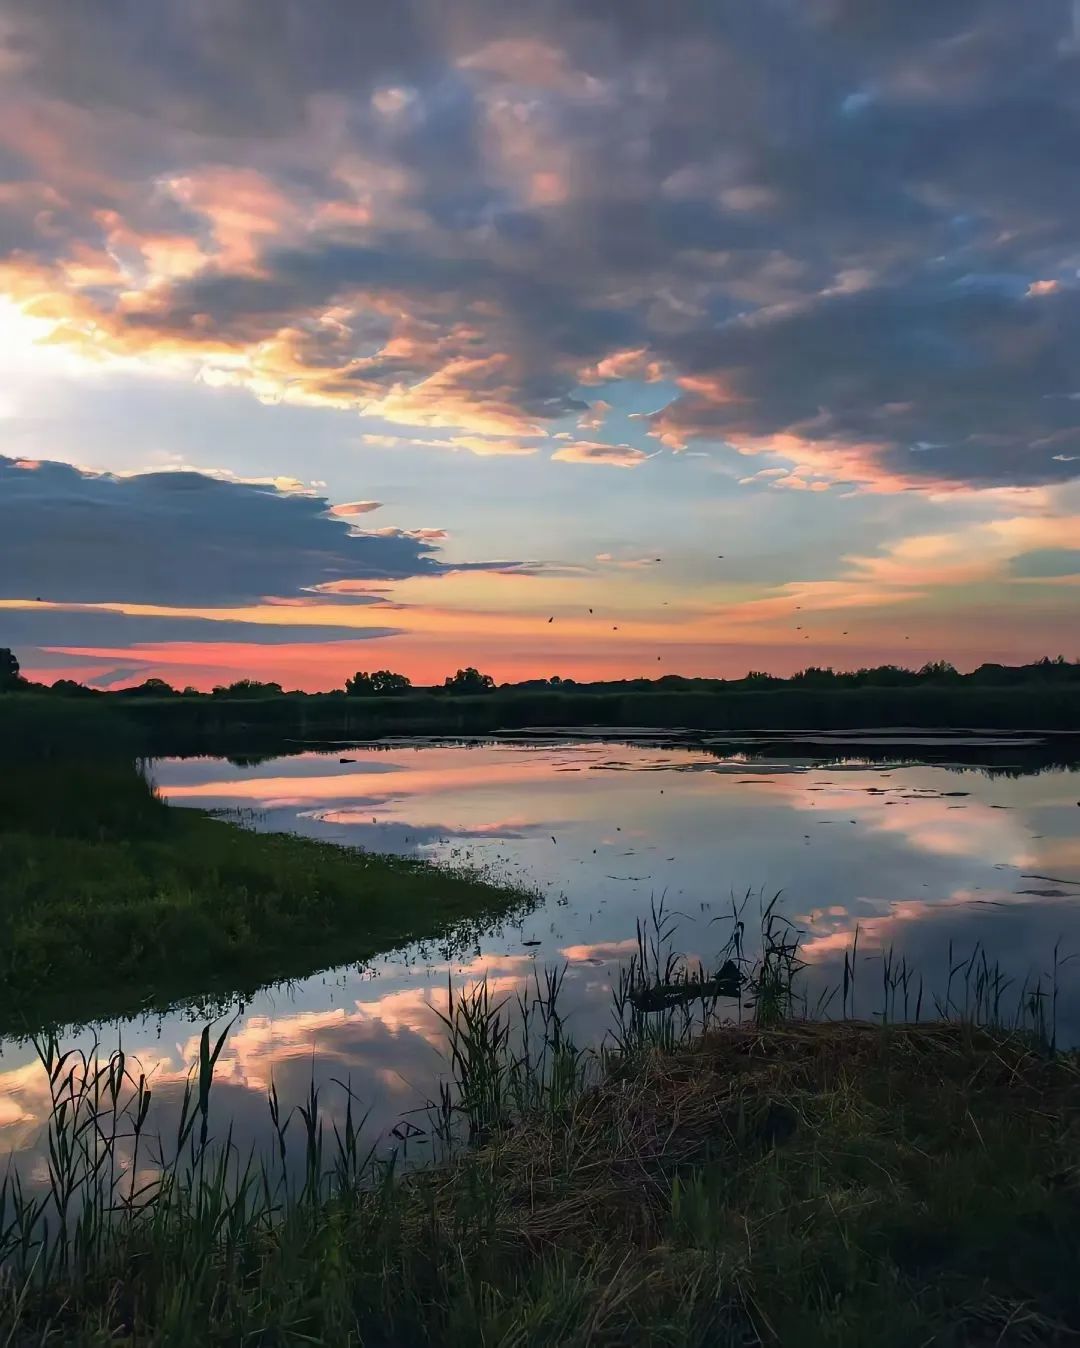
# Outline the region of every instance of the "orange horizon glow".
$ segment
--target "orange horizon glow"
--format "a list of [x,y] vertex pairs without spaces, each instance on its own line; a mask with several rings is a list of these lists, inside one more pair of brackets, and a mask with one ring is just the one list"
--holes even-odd
[[[812,664],[842,670],[896,663],[915,668],[942,655],[942,644],[906,641],[902,647],[870,647],[859,644],[780,644],[757,648],[742,645],[670,643],[657,660],[656,647],[627,642],[606,653],[548,642],[544,656],[520,651],[511,637],[505,642],[467,641],[449,636],[441,643],[400,637],[374,641],[262,645],[237,643],[135,643],[127,647],[44,647],[41,659],[23,661],[24,676],[47,684],[63,678],[89,682],[115,665],[136,667],[137,672],[109,687],[133,686],[150,677],[162,678],[175,687],[191,686],[202,692],[246,677],[281,683],[284,688],[308,692],[339,690],[355,671],[388,668],[407,675],[417,687],[439,685],[458,669],[472,664],[501,684],[558,676],[584,682],[660,677],[665,674],[710,678],[741,678],[754,669],[786,678]],[[958,657],[955,648],[944,651],[963,673],[983,663],[1021,664],[1058,653],[1053,636],[1040,640],[1018,638],[1011,644],[980,647]],[[49,664],[50,654],[77,659],[80,663]]]

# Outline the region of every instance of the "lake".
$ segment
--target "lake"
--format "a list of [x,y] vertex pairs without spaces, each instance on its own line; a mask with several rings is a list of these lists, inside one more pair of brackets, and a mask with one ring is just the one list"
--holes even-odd
[[[381,1133],[430,1099],[442,1069],[443,1034],[435,1010],[445,1006],[448,979],[461,986],[484,977],[499,994],[514,995],[545,966],[566,965],[562,1009],[578,1042],[597,1042],[611,1023],[611,979],[635,948],[635,925],[660,901],[677,924],[677,948],[710,961],[729,938],[733,902],[752,928],[760,905],[780,893],[779,908],[800,931],[806,995],[812,1003],[840,985],[845,954],[859,930],[856,1012],[869,1017],[882,1008],[882,952],[890,950],[894,970],[902,959],[925,980],[924,1015],[947,983],[951,944],[953,964],[982,947],[1015,982],[1005,1001],[1059,960],[1057,1016],[1061,1040],[1080,1041],[1080,1001],[1068,957],[1080,950],[1080,778],[1075,751],[1012,737],[953,737],[889,731],[877,736],[757,738],[709,743],[653,733],[631,741],[574,734],[471,743],[406,740],[325,748],[247,763],[212,757],[157,760],[150,771],[162,794],[175,805],[237,812],[252,828],[294,831],[363,848],[485,868],[540,892],[536,908],[518,924],[491,928],[462,951],[430,943],[388,954],[365,967],[332,970],[264,991],[239,1008],[215,1073],[214,1118],[232,1122],[237,1140],[266,1136],[266,1092],[273,1081],[286,1106],[304,1097],[313,1077],[331,1093],[347,1081]],[[202,1021],[184,1011],[96,1028],[103,1051],[122,1045],[152,1078],[159,1108],[177,1099],[197,1048]],[[31,1045],[8,1040],[0,1044],[0,1151],[14,1154],[27,1174],[41,1174],[39,1135],[47,1100],[46,1080]],[[65,1036],[64,1046],[91,1047],[95,1030]]]

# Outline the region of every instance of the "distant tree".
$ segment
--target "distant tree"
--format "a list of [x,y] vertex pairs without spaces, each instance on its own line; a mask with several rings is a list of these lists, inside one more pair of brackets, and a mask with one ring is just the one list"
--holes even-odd
[[468,667],[464,669],[459,669],[454,676],[445,678],[444,687],[446,691],[457,694],[469,694],[487,692],[494,688],[494,680],[491,675],[482,674],[474,667]]
[[968,680],[974,684],[981,685],[997,685],[1008,681],[1006,677],[1006,667],[998,663],[984,663],[978,667],[967,676]]
[[252,699],[278,696],[282,695],[282,686],[276,682],[262,682],[246,678],[234,682],[228,685],[218,685],[213,688],[213,695],[219,697],[246,698]]
[[73,697],[80,696],[91,696],[96,695],[97,690],[92,689],[74,680],[63,678],[53,682],[50,691],[56,695]]
[[888,664],[877,667],[855,670],[854,680],[856,684],[878,687],[895,687],[910,686],[918,683],[918,676],[914,671],[895,665]]
[[1025,681],[1062,683],[1080,680],[1080,663],[1067,661],[1063,655],[1052,658],[1045,657],[1029,665],[1022,667]]
[[182,696],[201,696],[200,690],[192,685],[186,685],[182,691]]
[[386,670],[379,670],[372,672],[358,672],[351,677],[346,679],[345,688],[347,695],[356,697],[363,696],[382,696],[398,694],[411,688],[411,680],[406,676]]
[[12,650],[8,648],[0,648],[0,692],[7,691],[17,688],[24,682],[20,676],[20,667],[19,662]]
[[833,686],[837,681],[837,675],[831,667],[825,668],[811,666],[792,676],[790,682],[793,686],[814,687],[826,687]]
[[918,672],[919,679],[939,681],[955,681],[961,678],[956,668],[948,661],[943,659],[927,662]]
[[126,696],[143,697],[161,697],[172,696],[176,695],[176,690],[163,679],[152,677],[147,679],[141,684],[117,690],[119,694]]
[[762,671],[752,671],[747,674],[742,682],[749,687],[762,687],[774,685],[782,681],[776,677]]

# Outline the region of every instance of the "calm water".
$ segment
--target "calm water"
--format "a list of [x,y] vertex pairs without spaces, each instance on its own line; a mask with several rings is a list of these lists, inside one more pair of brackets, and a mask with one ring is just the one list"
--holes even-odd
[[[409,742],[308,753],[243,766],[213,758],[158,761],[152,775],[173,804],[247,810],[254,825],[441,861],[477,863],[542,890],[545,899],[521,924],[489,932],[470,952],[452,958],[435,943],[387,955],[362,971],[346,968],[264,992],[240,1010],[217,1069],[215,1119],[232,1119],[239,1137],[265,1135],[265,1095],[272,1078],[285,1102],[300,1099],[311,1081],[349,1080],[381,1130],[430,1097],[441,1066],[442,1037],[433,1008],[444,1005],[448,975],[461,984],[485,976],[495,988],[512,994],[544,963],[567,963],[565,1011],[580,1042],[599,1037],[610,1022],[610,983],[634,945],[635,921],[660,897],[679,914],[679,946],[708,960],[727,937],[732,894],[783,892],[782,910],[803,929],[809,989],[833,984],[857,923],[860,931],[860,1011],[869,1015],[880,1003],[881,949],[890,946],[922,970],[929,985],[943,985],[949,940],[966,953],[980,942],[1018,978],[1050,968],[1056,941],[1065,955],[1080,949],[1080,772],[1053,766],[1035,770],[1022,746],[951,746],[922,739],[879,750],[896,758],[871,761],[849,745],[805,743],[764,755],[661,743],[650,745],[578,740],[470,745]],[[196,1050],[201,1023],[181,1014],[97,1028],[104,1050],[121,1042],[153,1077],[159,1108],[175,1100]],[[0,1150],[15,1152],[29,1174],[43,1165],[36,1147],[47,1086],[30,1046],[7,1041],[0,1057]],[[1080,1042],[1080,1004],[1071,970],[1061,978],[1061,1036]],[[996,759],[992,769],[958,761],[963,752]],[[65,1041],[86,1048],[94,1039],[89,1030]]]

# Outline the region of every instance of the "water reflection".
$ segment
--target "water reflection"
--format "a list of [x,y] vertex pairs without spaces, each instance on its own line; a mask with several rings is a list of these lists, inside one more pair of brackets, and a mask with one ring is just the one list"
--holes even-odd
[[[272,1080],[286,1104],[302,1098],[313,1078],[325,1088],[330,1119],[344,1107],[343,1081],[372,1109],[371,1128],[382,1131],[430,1099],[444,1062],[437,1010],[446,1006],[447,984],[487,978],[494,990],[516,995],[543,964],[567,962],[564,1011],[578,1042],[597,1038],[610,1023],[612,973],[632,952],[635,923],[660,896],[679,915],[681,948],[710,960],[728,937],[724,918],[740,895],[783,891],[782,908],[803,930],[809,993],[835,982],[857,928],[861,947],[858,1010],[869,1016],[880,1003],[880,950],[890,947],[922,971],[928,987],[944,981],[950,951],[986,947],[1018,981],[1050,966],[1056,942],[1065,953],[1080,949],[1080,775],[1068,765],[1023,774],[1014,748],[991,745],[1003,771],[963,764],[956,745],[937,747],[945,762],[910,762],[915,750],[891,746],[896,757],[823,758],[806,744],[786,753],[573,740],[567,741],[341,748],[242,764],[209,758],[158,761],[153,775],[174,804],[249,811],[256,826],[444,861],[484,863],[505,876],[539,885],[548,898],[519,924],[485,936],[463,957],[433,944],[413,946],[361,970],[340,970],[260,993],[239,1014],[218,1063],[214,1115],[240,1141],[266,1135],[265,1094]],[[198,1047],[198,1026],[183,1013],[98,1029],[106,1053],[119,1042],[152,1078],[159,1112],[175,1106]],[[31,1177],[40,1170],[39,1127],[48,1103],[47,1082],[30,1045],[6,1042],[0,1058],[0,1143]],[[1065,980],[1058,1008],[1063,1037],[1080,1041],[1080,1000]],[[89,1031],[72,1041],[87,1049]]]

